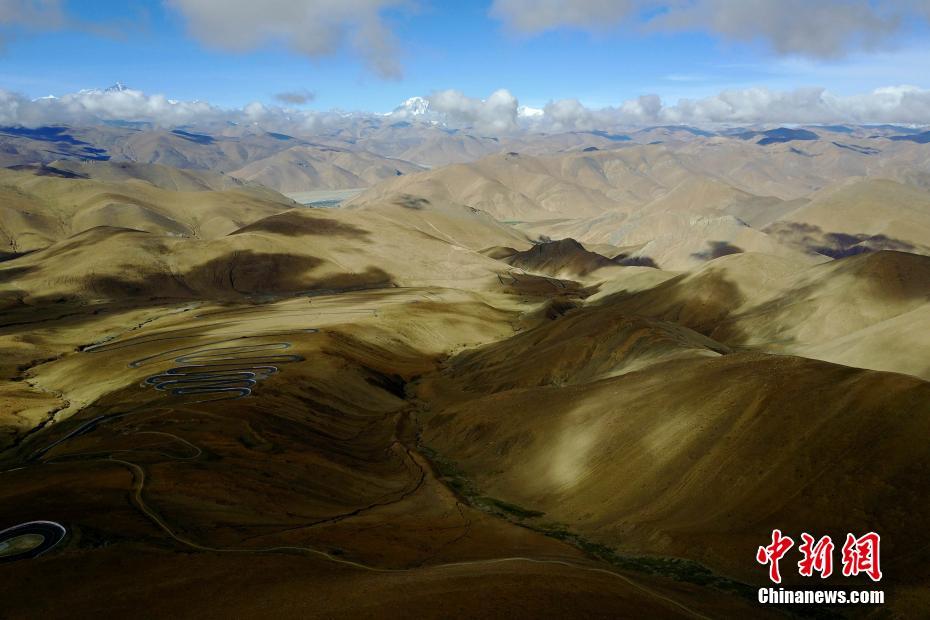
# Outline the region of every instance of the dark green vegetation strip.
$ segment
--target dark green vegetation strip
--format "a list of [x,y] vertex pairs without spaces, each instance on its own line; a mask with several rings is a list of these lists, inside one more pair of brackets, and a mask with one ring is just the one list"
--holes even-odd
[[[574,546],[593,558],[607,563],[619,569],[654,575],[734,594],[754,603],[757,599],[757,587],[715,574],[708,568],[695,561],[672,557],[627,555],[618,553],[610,547],[590,540],[569,530],[566,524],[538,521],[546,513],[528,509],[494,498],[482,495],[473,481],[468,478],[455,462],[440,455],[436,451],[420,443],[417,448],[430,461],[442,482],[473,507]],[[793,605],[782,605],[782,609],[797,617],[829,620],[843,616],[830,608]]]

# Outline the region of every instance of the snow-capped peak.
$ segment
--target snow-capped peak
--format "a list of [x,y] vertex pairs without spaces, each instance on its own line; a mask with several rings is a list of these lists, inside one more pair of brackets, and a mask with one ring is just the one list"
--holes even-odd
[[518,116],[524,118],[538,118],[544,116],[544,109],[535,108],[528,106],[519,106],[517,110]]
[[415,96],[408,99],[400,106],[394,112],[404,112],[408,115],[413,116],[422,116],[428,114],[430,110],[430,103],[426,98]]
[[76,94],[81,95],[98,95],[106,93],[136,92],[117,80],[116,83],[104,89],[96,88],[86,89],[82,89]]

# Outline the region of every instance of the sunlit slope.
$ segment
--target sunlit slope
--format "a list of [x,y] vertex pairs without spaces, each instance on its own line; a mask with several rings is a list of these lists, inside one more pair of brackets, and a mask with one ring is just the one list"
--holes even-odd
[[204,241],[117,227],[96,227],[55,243],[46,249],[0,264],[0,290],[6,303],[36,303],[43,299],[76,298],[232,298],[251,295],[285,295],[325,289],[421,284],[453,284],[462,288],[501,287],[496,274],[508,270],[506,265],[480,254],[475,248],[496,244],[529,245],[521,235],[481,214],[466,209],[429,207],[421,210],[386,204],[383,210],[373,206],[351,211],[295,209],[259,220],[228,235]]
[[[448,363],[450,376],[462,379],[454,384],[471,395],[494,393],[512,389],[576,385],[623,374],[669,359],[703,357],[712,357],[731,352],[729,347],[673,323],[625,315],[612,308],[603,306],[580,309],[577,303],[561,307],[561,315],[555,320],[547,320],[492,346],[464,352]],[[422,394],[432,394],[427,388]]]
[[[212,238],[220,237],[252,221],[292,208],[294,203],[281,195],[263,188],[232,184],[232,188],[218,191],[174,191],[158,186],[177,184],[170,177],[183,178],[185,185],[190,186],[191,177],[161,168],[144,171],[157,178],[157,185],[136,175],[127,175],[127,180],[100,180],[35,174],[31,171],[0,171],[0,194],[4,198],[0,221],[0,227],[9,251],[24,252],[42,248],[50,243],[98,226],[120,227],[185,237]],[[101,176],[112,178],[118,176],[118,170]]]
[[386,158],[363,150],[325,147],[317,145],[293,147],[247,164],[231,172],[232,175],[250,181],[254,181],[283,192],[297,192],[324,189],[336,189],[368,187],[382,180],[422,170],[422,168],[403,160]]
[[708,261],[730,254],[753,252],[779,256],[810,264],[825,261],[825,257],[786,244],[731,215],[704,215],[670,212],[633,214],[622,218],[610,214],[568,226],[561,226],[559,230],[594,242],[611,244],[615,246],[635,248],[628,252],[627,258],[636,259],[642,264],[648,264],[671,270],[685,270],[695,268]]
[[351,140],[360,147],[387,157],[397,158],[422,165],[436,167],[473,161],[490,154],[500,152],[503,147],[497,138],[474,135],[465,131],[451,130],[447,128],[430,124],[414,124],[406,122],[398,122],[366,132],[361,136],[352,136]]
[[827,188],[811,196],[810,203],[796,210],[784,214],[770,228],[773,235],[796,245],[822,251],[837,256],[847,255],[866,250],[887,249],[930,254],[930,192],[912,186],[886,179],[858,179]]
[[380,221],[446,242],[460,248],[473,251],[495,246],[507,246],[522,250],[531,247],[530,241],[524,233],[496,220],[487,213],[472,207],[439,199],[424,199],[402,194],[388,197],[383,200],[352,203],[340,210],[349,218],[368,218],[374,223]]
[[689,215],[693,217],[711,217],[732,216],[749,225],[759,228],[776,219],[782,214],[797,208],[806,203],[806,199],[784,200],[774,196],[759,195],[743,190],[712,175],[689,175],[681,182],[668,188],[657,197],[636,207],[635,214],[640,218],[665,214]]
[[227,172],[242,167],[245,163],[266,157],[300,142],[289,136],[277,135],[261,131],[246,132],[241,135],[227,136],[220,132],[175,129],[169,130],[125,131],[115,134],[107,134],[97,143],[105,148],[116,159],[159,164],[181,168]]
[[783,211],[781,204],[806,197],[832,184],[855,177],[884,177],[910,183],[927,164],[928,153],[912,146],[882,142],[883,151],[865,153],[828,141],[815,141],[799,147],[793,144],[778,144],[763,148],[739,139],[716,137],[683,143],[630,145],[608,151],[555,153],[538,156],[521,153],[496,154],[468,164],[443,167],[385,185],[384,192],[403,191],[428,198],[443,191],[447,198],[484,209],[499,219],[545,220],[557,213],[564,218],[575,218],[606,210],[626,212],[652,205],[654,209],[681,211],[723,210],[760,226]]
[[467,205],[484,211],[501,221],[588,217],[600,214],[614,203],[599,190],[607,185],[589,187],[577,180],[553,173],[552,166],[559,163],[540,158],[516,154],[494,155],[472,163],[446,166],[436,170],[398,178],[381,184],[355,199],[356,203],[375,201],[398,194],[407,194],[431,200],[435,198]]
[[930,302],[925,302],[912,310],[827,341],[792,347],[797,354],[856,367],[905,373],[930,380]]
[[757,196],[772,196],[784,200],[801,198],[839,181],[856,177],[878,177],[894,179],[917,185],[924,183],[923,174],[930,159],[930,153],[916,145],[890,141],[849,138],[832,139],[826,138],[811,141],[778,143],[765,146],[756,145],[755,141],[715,137],[687,142],[677,147],[669,147],[678,161],[701,176],[712,177],[741,190]]
[[611,150],[537,155],[515,152],[492,155],[479,160],[388,180],[355,199],[358,203],[408,195],[429,200],[437,199],[473,206],[502,221],[513,222],[534,237],[573,238],[582,242],[635,248],[631,255],[665,269],[690,269],[719,256],[742,251],[772,254],[813,263],[866,250],[889,249],[929,253],[927,213],[930,198],[922,175],[929,159],[926,153],[912,146],[882,143],[878,149],[822,140],[803,144],[776,144],[763,147],[741,139],[717,137],[672,144],[624,145]]
[[[49,176],[55,176],[57,171],[64,171],[74,175],[105,182],[141,181],[162,189],[174,191],[200,191],[237,189],[246,187],[257,194],[262,190],[257,184],[249,184],[237,178],[224,173],[207,170],[185,169],[150,163],[131,162],[58,160],[45,167]],[[278,194],[272,190],[265,190],[269,198]],[[44,170],[38,169],[36,174],[42,174]]]

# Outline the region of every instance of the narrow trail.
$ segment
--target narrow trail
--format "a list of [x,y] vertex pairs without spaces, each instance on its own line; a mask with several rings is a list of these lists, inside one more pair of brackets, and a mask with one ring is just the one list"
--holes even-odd
[[213,547],[196,542],[176,533],[162,518],[149,508],[143,497],[143,490],[145,482],[145,473],[141,466],[129,461],[110,457],[106,460],[126,466],[132,472],[133,478],[132,499],[137,508],[172,539],[181,544],[198,551],[220,553],[273,553],[298,552],[318,556],[334,563],[369,572],[393,574],[409,574],[424,570],[493,565],[507,563],[525,563],[561,566],[577,570],[605,575],[618,579],[656,599],[662,601],[695,618],[711,620],[709,617],[622,574],[605,568],[601,568],[564,560],[545,559],[517,556],[434,564],[413,568],[392,568],[380,567],[338,557],[324,551],[310,547],[300,546],[276,546],[260,548],[245,548]]

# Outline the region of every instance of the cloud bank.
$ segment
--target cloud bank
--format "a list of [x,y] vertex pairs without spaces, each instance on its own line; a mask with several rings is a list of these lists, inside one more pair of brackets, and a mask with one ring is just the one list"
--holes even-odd
[[34,127],[48,125],[91,125],[117,121],[143,122],[164,128],[205,125],[221,123],[257,124],[270,128],[291,128],[302,131],[318,131],[341,122],[347,115],[334,111],[328,112],[300,111],[254,102],[240,108],[223,108],[204,101],[178,101],[159,94],[151,95],[118,85],[107,89],[84,90],[59,97],[45,97],[38,99],[30,99],[20,94],[0,89],[0,125]]
[[[229,123],[256,125],[266,129],[310,132],[348,126],[357,121],[421,122],[471,129],[490,136],[524,132],[552,132],[624,129],[667,124],[682,124],[702,126],[852,123],[887,123],[930,125],[930,90],[904,85],[881,88],[859,95],[839,96],[819,87],[780,91],[762,88],[727,90],[703,99],[682,99],[669,104],[656,95],[645,95],[607,108],[589,108],[576,99],[553,100],[541,109],[525,107],[508,89],[497,90],[483,100],[455,90],[438,91],[426,97],[413,97],[388,115],[305,110],[254,102],[240,108],[223,108],[204,101],[180,101],[119,86],[104,90],[85,90],[55,98],[30,99],[14,92],[0,90],[0,125],[32,127],[57,124],[88,125],[111,121],[145,122],[165,128]],[[286,104],[296,103],[306,93],[284,93]]]
[[673,106],[662,108],[657,115],[661,121],[671,123],[716,124],[787,123],[832,123],[836,122],[930,124],[930,91],[913,86],[895,86],[876,89],[868,93],[851,96],[837,96],[822,88],[802,88],[789,91],[775,91],[765,88],[724,91],[717,95],[697,100],[683,99]]
[[494,0],[489,13],[517,32],[530,35],[564,27],[593,31],[601,31],[621,25],[632,25],[648,32],[696,31],[709,33],[728,41],[747,42],[762,41],[779,54],[792,54],[820,58],[834,58],[856,49],[873,49],[890,42],[909,21],[930,19],[930,6],[922,0],[568,0]]
[[468,125],[485,132],[504,133],[520,130],[555,132],[638,127],[669,124],[683,124],[700,126],[852,123],[856,124],[889,123],[930,125],[930,91],[913,86],[903,85],[881,88],[868,93],[850,96],[838,96],[823,88],[805,88],[783,91],[760,88],[725,90],[716,95],[699,99],[681,99],[669,105],[656,95],[644,95],[612,107],[588,108],[576,99],[551,100],[540,113],[527,111],[509,91],[498,90],[485,100],[468,97],[457,91],[443,91],[429,96],[430,109],[442,121],[456,125]]

